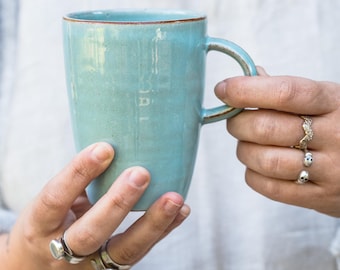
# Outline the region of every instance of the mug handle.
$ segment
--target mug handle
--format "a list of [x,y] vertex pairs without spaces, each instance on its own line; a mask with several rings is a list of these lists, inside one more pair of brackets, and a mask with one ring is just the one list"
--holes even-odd
[[[212,51],[212,50],[221,52],[226,54],[235,59],[240,65],[243,71],[245,76],[256,76],[257,74],[256,67],[253,61],[246,51],[234,43],[223,39],[207,37],[205,45],[206,45],[206,52]],[[234,116],[239,113],[244,109],[231,107],[227,105],[221,106],[202,110],[202,125],[205,124],[211,123],[233,117]]]

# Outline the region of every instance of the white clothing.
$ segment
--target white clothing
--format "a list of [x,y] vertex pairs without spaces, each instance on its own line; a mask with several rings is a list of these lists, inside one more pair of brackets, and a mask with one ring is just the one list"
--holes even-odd
[[[265,0],[215,0],[205,1],[199,0],[173,1],[153,0],[124,1],[118,0],[72,0],[39,0],[21,1],[19,8],[14,4],[18,1],[1,0],[2,33],[0,45],[2,54],[0,72],[0,126],[1,157],[0,168],[1,202],[14,212],[20,211],[39,191],[44,183],[60,170],[74,155],[64,75],[62,45],[61,18],[65,13],[78,10],[109,8],[181,8],[202,11],[208,15],[208,35],[228,39],[242,46],[252,57],[257,65],[264,66],[269,74],[296,75],[319,80],[340,81],[338,62],[340,58],[338,24],[340,20],[340,0],[287,0],[283,1]],[[336,270],[336,256],[340,256],[340,240],[337,236],[338,220],[309,210],[274,202],[252,191],[244,182],[244,169],[235,156],[236,141],[225,131],[225,121],[204,126],[201,131],[201,136],[195,171],[187,201],[193,211],[188,220],[154,248],[134,269],[189,270],[193,269],[220,270]],[[212,53],[208,55],[207,74],[206,106],[210,107],[220,103],[213,93],[214,84],[225,78],[241,74],[241,70],[232,60],[217,53]],[[136,214],[131,214],[125,224],[130,224]]]

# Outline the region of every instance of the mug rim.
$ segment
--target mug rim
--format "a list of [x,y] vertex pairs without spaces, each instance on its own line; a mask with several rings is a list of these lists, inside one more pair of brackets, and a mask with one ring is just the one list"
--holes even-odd
[[[96,10],[82,11],[72,12],[67,14],[63,16],[63,20],[65,21],[83,23],[111,24],[155,24],[159,23],[163,24],[167,23],[184,22],[190,22],[204,20],[206,19],[206,15],[202,13],[189,10],[158,9],[105,9],[101,10]],[[166,19],[158,19],[138,20],[137,17],[142,15],[151,15],[162,16],[166,15],[170,17]],[[94,18],[94,16],[99,16],[102,15],[107,16],[110,15],[116,15],[117,19],[112,19]],[[135,17],[136,19],[122,20],[124,19],[119,20],[117,16],[130,15],[130,17]]]

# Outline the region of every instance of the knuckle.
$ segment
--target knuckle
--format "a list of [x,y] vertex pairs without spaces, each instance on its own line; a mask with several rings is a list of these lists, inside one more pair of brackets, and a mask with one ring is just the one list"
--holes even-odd
[[151,228],[153,232],[157,234],[160,233],[164,232],[165,231],[167,227],[166,225],[168,225],[167,220],[168,222],[168,217],[164,217],[164,220],[162,221],[158,221],[160,220],[153,219],[153,222],[151,223],[152,228]]
[[288,104],[295,100],[297,93],[297,89],[293,80],[285,79],[283,79],[280,83],[277,90],[278,92],[277,106],[280,107],[283,105]]
[[[303,88],[305,95],[305,99],[309,100],[309,103],[314,107],[319,108],[326,112],[329,111],[329,107],[331,107],[334,103],[334,101],[332,100],[327,101],[329,102],[320,102],[321,100],[325,100],[325,91],[323,91],[322,87],[323,86],[315,81],[309,81],[308,85],[307,83],[304,90]],[[322,108],[323,103],[324,104],[327,103],[328,108]]]
[[279,185],[274,182],[270,181],[267,181],[264,186],[264,193],[267,194],[268,198],[269,198],[275,201],[279,201],[279,202],[283,201],[284,192],[282,189],[282,185]]
[[113,208],[117,208],[123,211],[125,211],[129,210],[131,206],[129,202],[124,195],[125,194],[116,193],[111,199],[110,197],[110,202]]
[[[143,242],[137,241],[135,241],[133,245],[131,245],[127,246],[119,244],[119,248],[114,248],[116,249],[110,251],[111,256],[110,257],[115,261],[118,263],[125,264],[131,264],[135,262],[142,256],[144,248]],[[109,244],[111,247],[116,246],[120,243],[122,243],[122,238],[124,238],[125,233],[118,233],[120,234],[116,234],[112,239],[111,237]],[[138,239],[142,238],[141,234]]]
[[139,254],[137,250],[132,249],[128,248],[122,248],[120,251],[119,258],[120,256],[121,261],[128,262],[134,261],[136,257],[138,257]]
[[74,179],[87,179],[91,176],[91,172],[88,165],[83,161],[77,160],[79,161],[71,163],[71,171]]
[[60,198],[62,198],[61,194],[58,194],[57,190],[52,191],[54,192],[48,191],[50,192],[44,192],[40,198],[40,207],[42,207],[46,209],[47,211],[51,209],[60,209],[64,207],[64,201]]
[[[320,106],[320,100],[325,100],[321,105],[324,105],[323,110],[326,112],[330,112],[338,109],[340,105],[340,97],[339,92],[340,84],[335,83],[331,82],[315,82],[315,84],[318,89],[317,94],[319,94],[315,98],[315,102]],[[327,91],[324,90],[327,89]]]
[[78,231],[76,240],[77,242],[77,246],[80,247],[97,247],[101,245],[101,243],[94,233],[94,231],[90,228],[92,227],[83,227],[82,229]]
[[274,175],[276,175],[276,171],[277,173],[280,167],[281,161],[281,160],[279,156],[270,152],[264,152],[259,160],[259,166],[261,171],[267,175],[269,174]]
[[267,114],[266,117],[264,114],[262,117],[258,117],[254,118],[253,125],[253,130],[255,138],[258,138],[262,143],[266,144],[272,136],[274,136],[277,131],[277,125],[275,121],[272,121],[271,116]]

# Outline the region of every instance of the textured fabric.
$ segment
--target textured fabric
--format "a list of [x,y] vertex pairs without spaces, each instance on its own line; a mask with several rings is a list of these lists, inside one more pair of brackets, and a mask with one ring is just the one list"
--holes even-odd
[[[141,0],[136,1],[42,0],[21,1],[19,19],[16,26],[18,30],[16,46],[5,46],[7,37],[1,32],[1,52],[16,50],[1,60],[1,105],[1,126],[1,134],[6,134],[1,140],[2,149],[1,176],[2,199],[11,210],[19,212],[41,188],[43,184],[65,165],[74,154],[65,87],[61,38],[61,17],[64,13],[76,10],[131,7],[185,8],[206,12],[209,23],[208,35],[230,39],[246,49],[258,65],[263,65],[270,74],[290,74],[322,80],[340,81],[340,71],[338,65],[340,36],[336,26],[340,24],[340,2],[332,0],[287,0],[283,1],[265,0],[212,0],[208,1],[190,0],[183,1]],[[133,269],[187,270],[192,269],[245,270],[336,270],[336,257],[339,253],[340,239],[336,237],[339,220],[309,210],[273,202],[249,189],[244,182],[244,169],[235,156],[236,141],[226,132],[224,121],[202,127],[200,143],[195,171],[187,202],[192,208],[192,214],[184,224],[158,245]],[[218,81],[228,77],[241,74],[241,69],[228,58],[212,51],[207,58],[207,86],[205,106],[210,107],[220,103],[213,94],[213,87]],[[123,229],[139,214],[132,214],[119,230]],[[9,72],[4,83],[4,72]],[[2,5],[11,1],[2,0]]]
[[[16,0],[10,1],[0,0],[0,75],[0,154],[0,184],[1,182],[2,166],[4,155],[4,148],[6,144],[6,140],[5,138],[8,128],[8,112],[15,74],[14,69],[16,63],[15,59],[17,26],[18,12],[18,1]],[[1,185],[0,186],[0,205],[4,205],[3,196],[1,196]]]
[[0,209],[0,234],[5,233],[10,231],[10,229],[14,223],[16,219],[16,214],[13,212],[8,210]]

